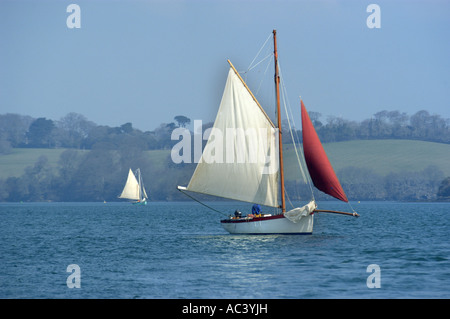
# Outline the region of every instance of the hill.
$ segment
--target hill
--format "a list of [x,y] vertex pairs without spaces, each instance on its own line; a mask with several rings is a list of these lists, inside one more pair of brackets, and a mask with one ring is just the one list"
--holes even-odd
[[[445,176],[450,176],[450,145],[439,143],[410,140],[356,140],[347,142],[325,143],[324,148],[336,172],[348,166],[373,170],[374,173],[384,176],[392,172],[396,173],[407,172],[416,172],[421,171],[430,166],[435,166],[443,172]],[[287,179],[294,177],[298,165],[292,145],[285,153],[286,160],[285,169]]]
[[[384,176],[392,172],[414,172],[421,171],[431,165],[435,166],[443,172],[445,176],[450,176],[450,145],[439,143],[410,140],[356,140],[352,141],[329,143],[325,143],[324,147],[334,168],[338,171],[349,166],[373,170],[374,173]],[[46,156],[51,167],[57,168],[60,155],[65,149],[21,148],[14,148],[10,154],[0,156],[0,179],[5,179],[12,176],[19,177],[25,172],[25,168],[34,164],[40,156]],[[298,178],[298,165],[293,146],[286,146],[284,153],[286,178],[290,180]],[[170,150],[151,150],[145,152],[156,170],[166,167],[165,163],[170,157]],[[80,150],[79,152],[89,152]]]
[[[195,168],[195,164],[176,164],[171,161],[169,149],[142,151],[139,147],[118,149],[98,148],[93,150],[57,149],[13,149],[9,155],[0,155],[0,201],[115,201],[120,192],[129,169],[141,168],[150,200],[186,200],[185,196],[177,191],[175,185],[187,185]],[[399,140],[366,140],[323,144],[349,198],[360,200],[437,200],[439,187],[446,176],[450,176],[450,145],[430,142]],[[297,161],[292,145],[286,145],[284,154],[285,158],[286,188],[291,200],[303,200],[307,189],[300,176]],[[317,191],[315,198],[319,200],[327,198]]]

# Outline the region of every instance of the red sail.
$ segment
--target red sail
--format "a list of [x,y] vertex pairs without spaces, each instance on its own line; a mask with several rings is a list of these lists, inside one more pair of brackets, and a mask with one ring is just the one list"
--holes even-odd
[[306,163],[312,180],[316,188],[336,198],[345,202],[349,202],[332,167],[320,141],[302,101],[301,102],[302,131],[303,137],[303,146]]

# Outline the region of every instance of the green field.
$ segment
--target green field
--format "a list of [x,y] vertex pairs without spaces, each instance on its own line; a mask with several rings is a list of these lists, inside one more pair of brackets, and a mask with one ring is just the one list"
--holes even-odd
[[[338,171],[343,168],[351,166],[359,168],[365,168],[373,170],[377,174],[384,176],[391,172],[420,171],[431,165],[434,165],[441,170],[446,176],[450,176],[450,145],[446,144],[420,141],[406,140],[356,140],[352,141],[323,144],[325,150],[335,170]],[[297,170],[298,166],[292,146],[286,153],[286,159],[285,170],[287,178]]]
[[[349,166],[371,169],[376,173],[384,176],[391,172],[414,171],[420,171],[433,164],[444,172],[444,176],[450,176],[450,145],[446,144],[407,140],[358,140],[353,141],[323,144],[325,149],[336,171]],[[66,149],[13,149],[12,154],[0,155],[0,178],[4,179],[11,176],[21,176],[27,166],[32,166],[41,155],[46,156],[50,164],[56,168],[58,164],[59,156]],[[292,146],[286,146],[284,153],[285,159],[285,173],[287,179],[295,179],[299,177],[297,160]],[[165,167],[164,162],[168,160],[171,150],[153,150],[147,152],[153,164],[159,163],[161,168]]]
[[49,162],[56,167],[58,161],[61,154],[65,149],[39,149],[17,148],[13,150],[11,154],[4,155],[0,155],[0,178],[5,178],[13,176],[17,177],[21,176],[24,172],[26,167],[31,166],[37,161],[40,156],[46,156]]
[[[4,155],[0,155],[0,179],[5,179],[9,177],[18,177],[24,174],[26,167],[33,166],[40,156],[46,156],[50,165],[56,169],[58,167],[58,163],[60,156],[66,149],[63,148],[57,149],[29,148],[14,148],[11,154]],[[170,150],[153,150],[147,152],[153,163],[159,164],[156,169],[164,167],[164,163],[170,155]],[[80,150],[79,152],[88,152]]]

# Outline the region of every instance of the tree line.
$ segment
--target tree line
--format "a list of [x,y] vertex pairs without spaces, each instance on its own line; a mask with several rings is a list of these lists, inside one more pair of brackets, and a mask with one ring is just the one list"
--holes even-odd
[[[414,172],[392,172],[385,176],[382,176],[367,168],[346,167],[336,172],[346,193],[349,200],[362,200],[377,201],[381,200],[406,201],[421,201],[450,200],[450,177],[444,178],[443,172],[435,166],[431,165],[420,171]],[[297,200],[307,200],[307,198],[302,198],[301,194],[308,194],[308,186],[298,181],[288,181],[286,187],[292,199]],[[319,190],[314,189],[314,196],[316,200],[326,200],[330,198]]]
[[[151,200],[185,200],[186,198],[175,189],[175,185],[187,185],[195,168],[195,164],[173,164],[169,153],[166,159],[157,161],[149,157],[145,150],[169,150],[177,141],[171,140],[171,132],[178,127],[184,127],[190,123],[190,118],[181,115],[174,117],[174,122],[161,124],[152,131],[143,132],[134,128],[130,122],[117,127],[97,125],[80,114],[70,113],[58,121],[13,114],[0,115],[0,154],[7,154],[15,148],[67,148],[61,155],[57,167],[51,166],[45,155],[27,169],[22,176],[0,179],[0,201],[115,201],[120,193],[126,178],[129,168],[145,168],[142,173]],[[310,112],[310,116],[323,143],[356,139],[368,139],[393,138],[416,139],[445,143],[450,143],[449,121],[422,110],[411,116],[395,111],[383,111],[377,113],[370,119],[358,123],[333,117],[322,123],[320,113]],[[348,167],[337,172],[349,198],[361,200],[430,200],[450,198],[450,178],[445,178],[440,170],[435,167],[429,167],[420,172],[392,173],[386,176],[381,176],[368,169]],[[288,181],[286,187],[292,200],[305,200],[301,194],[309,194],[304,185],[297,181]],[[317,191],[316,200],[327,199],[326,195]],[[211,127],[213,123],[206,123],[203,128]],[[284,134],[284,138],[288,139],[291,134]]]
[[359,122],[347,120],[339,117],[333,116],[328,117],[325,123],[321,122],[322,115],[317,112],[309,112],[309,115],[320,139],[323,143],[355,140],[382,139],[403,139],[427,141],[450,144],[450,119],[443,118],[439,115],[432,115],[428,111],[424,110],[419,111],[411,116],[403,112],[397,111],[388,111],[384,110],[376,113],[370,118]]
[[[98,125],[77,113],[69,113],[57,121],[44,118],[35,118],[14,114],[8,114],[0,115],[0,154],[7,154],[14,148],[69,148],[90,150],[101,145],[117,150],[129,143],[140,147],[144,150],[169,149],[177,142],[171,140],[171,134],[174,128],[187,126],[191,121],[188,117],[181,115],[175,116],[173,122],[167,123],[162,123],[152,131],[142,131],[133,127],[129,122],[117,127]],[[422,110],[410,116],[405,113],[397,111],[383,111],[375,113],[371,118],[360,122],[352,121],[333,116],[327,118],[325,122],[321,120],[322,116],[319,112],[309,112],[310,117],[322,143],[367,139],[409,139],[445,143],[450,143],[450,119],[445,119],[438,115],[432,115],[428,111]],[[284,134],[285,142],[290,142],[291,134]],[[212,127],[212,123],[205,123],[204,128]],[[297,135],[301,137],[301,130],[297,130]],[[283,130],[287,130],[288,125],[283,125]]]
[[175,127],[175,123],[161,124],[156,130],[143,132],[137,129],[133,128],[132,123],[126,123],[117,127],[111,127],[102,125],[98,125],[88,120],[85,116],[75,113],[69,113],[64,117],[57,121],[44,118],[40,118],[34,119],[28,116],[13,114],[0,115],[0,154],[7,154],[14,148],[60,148],[83,149],[89,150],[99,147],[114,149],[120,149],[130,144],[138,146],[145,150],[160,149],[164,149],[170,147],[170,136],[171,130]]

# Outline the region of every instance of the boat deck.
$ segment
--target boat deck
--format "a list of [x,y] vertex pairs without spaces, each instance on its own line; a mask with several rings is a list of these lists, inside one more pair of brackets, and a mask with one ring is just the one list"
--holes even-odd
[[221,223],[239,223],[250,222],[263,221],[284,218],[284,214],[274,214],[276,215],[269,214],[265,214],[261,216],[250,216],[248,215],[244,217],[232,217],[228,219],[222,220],[221,219]]

